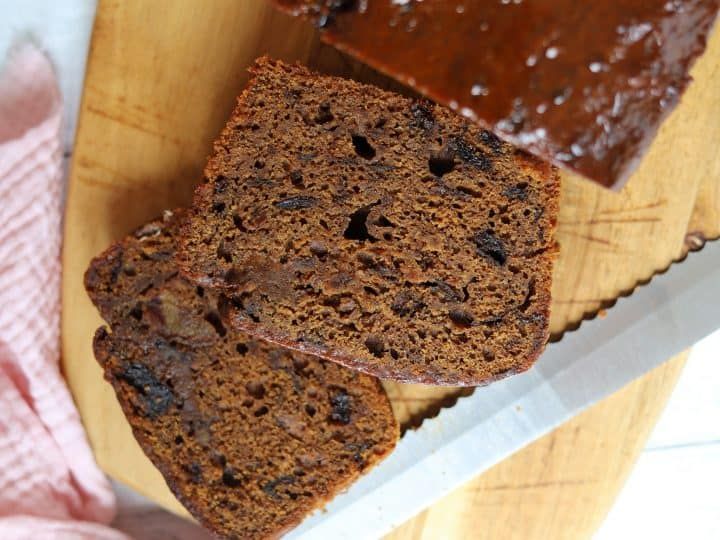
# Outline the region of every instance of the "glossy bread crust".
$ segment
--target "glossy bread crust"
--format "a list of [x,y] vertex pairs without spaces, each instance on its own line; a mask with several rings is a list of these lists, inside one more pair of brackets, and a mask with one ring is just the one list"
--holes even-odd
[[551,162],[607,186],[620,187],[636,167],[665,117],[673,110],[690,81],[689,69],[703,51],[720,5],[720,0],[634,0],[587,2],[572,0],[493,2],[458,0],[435,0],[392,2],[385,0],[273,0],[285,11],[311,19],[322,31],[323,39],[423,94],[450,107],[517,146]]

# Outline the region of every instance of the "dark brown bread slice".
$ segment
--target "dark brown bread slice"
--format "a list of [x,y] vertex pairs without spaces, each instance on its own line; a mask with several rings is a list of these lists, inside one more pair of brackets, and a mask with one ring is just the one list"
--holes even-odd
[[222,290],[231,300],[230,324],[274,342],[323,357],[384,378],[435,384],[477,385],[530,367],[547,340],[551,277],[559,186],[557,172],[445,109],[343,79],[319,76],[301,67],[260,58],[253,70],[254,76],[216,145],[182,234],[179,252],[179,265],[197,284]]
[[173,261],[177,215],[167,214],[164,221],[150,223],[94,260],[85,275],[89,294],[113,330],[98,329],[94,342],[95,354],[112,386],[139,442],[183,505],[206,527],[225,538],[247,539],[276,537],[298,524],[307,513],[323,504],[390,452],[399,434],[387,396],[377,380],[320,359],[266,344],[222,325],[215,296],[179,277]]

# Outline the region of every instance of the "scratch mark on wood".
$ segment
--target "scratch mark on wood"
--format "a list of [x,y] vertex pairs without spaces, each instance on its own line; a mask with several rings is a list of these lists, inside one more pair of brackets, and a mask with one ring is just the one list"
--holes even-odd
[[583,239],[590,242],[600,243],[600,244],[614,248],[618,247],[617,245],[606,239],[597,237],[587,234],[577,233],[572,231],[562,230],[558,229],[558,235],[564,235],[571,236]]
[[127,117],[116,116],[98,108],[88,105],[85,109],[92,113],[113,121],[159,138],[162,140],[170,142],[178,146],[182,146],[182,141],[176,138],[168,136],[169,135],[151,129],[139,123],[130,121]]
[[608,209],[600,210],[596,213],[601,214],[616,214],[620,213],[633,212],[642,210],[658,208],[667,205],[667,199],[662,199],[655,202],[640,206],[627,208],[613,209]]

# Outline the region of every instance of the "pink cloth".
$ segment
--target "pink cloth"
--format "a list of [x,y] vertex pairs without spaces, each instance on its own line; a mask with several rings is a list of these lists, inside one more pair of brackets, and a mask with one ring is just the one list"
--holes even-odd
[[96,466],[73,402],[59,370],[60,260],[62,187],[61,102],[53,71],[48,59],[32,46],[26,44],[13,52],[0,79],[0,539],[128,539],[124,535],[104,526],[114,515],[114,496],[106,479]]

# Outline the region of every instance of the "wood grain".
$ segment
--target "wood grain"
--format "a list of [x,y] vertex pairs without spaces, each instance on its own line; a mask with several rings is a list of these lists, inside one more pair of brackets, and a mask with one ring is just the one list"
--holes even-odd
[[[339,74],[398,90],[398,85],[320,43],[313,29],[274,11],[260,0],[155,0],[100,0],[94,29],[68,195],[63,263],[63,365],[98,461],[105,471],[173,510],[183,512],[134,440],[108,385],[103,383],[90,349],[92,333],[102,323],[82,289],[82,275],[91,257],[135,227],[159,214],[163,209],[187,204],[217,135],[247,79],[246,69],[255,57],[266,53],[288,61],[300,60],[325,73]],[[552,330],[557,335],[665,267],[684,252],[688,230],[698,238],[720,236],[720,152],[720,97],[716,87],[720,68],[720,33],[716,31],[708,51],[693,70],[697,79],[664,126],[640,168],[622,192],[614,193],[564,174],[558,240],[561,250],[555,273]],[[406,425],[415,425],[460,394],[458,390],[386,383],[398,418]],[[587,467],[601,467],[604,455],[590,450],[599,443],[616,449],[615,442],[648,431],[652,418],[642,418],[635,424],[620,423],[612,430],[598,430],[598,440],[581,439],[572,443],[577,451],[587,454]],[[652,404],[663,403],[669,389],[650,375],[635,393],[624,393],[609,406],[620,416],[643,400]],[[520,480],[528,476],[532,460],[513,458],[502,465],[505,474]],[[562,465],[566,438],[559,437],[544,459]],[[637,454],[627,448],[617,457],[628,467]],[[456,502],[443,508],[448,521],[455,519],[455,508],[466,508]],[[604,500],[610,500],[619,484],[609,482]],[[536,501],[538,515],[553,507]],[[594,417],[588,417],[588,430],[593,433]],[[564,485],[570,499],[573,485]]]
[[439,538],[478,540],[574,540],[590,538],[604,519],[662,411],[686,360],[687,354],[683,353],[599,403],[466,484],[387,536],[384,540],[434,540]]

